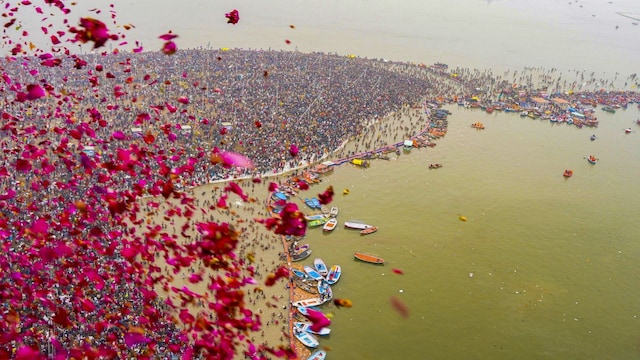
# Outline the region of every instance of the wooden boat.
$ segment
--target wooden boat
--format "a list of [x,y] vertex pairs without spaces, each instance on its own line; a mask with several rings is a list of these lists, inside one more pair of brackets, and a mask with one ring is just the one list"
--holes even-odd
[[322,280],[325,278],[316,270],[308,266],[304,266],[304,270],[309,276],[310,277],[315,280]]
[[587,157],[587,161],[591,164],[595,165],[596,164],[598,159],[593,156],[594,155],[590,155]]
[[324,262],[321,258],[315,258],[314,261],[314,266],[316,271],[323,277],[325,277],[328,273],[329,272],[328,268]]
[[327,355],[327,353],[325,350],[319,349],[312,353],[306,360],[325,360]]
[[291,260],[295,262],[303,260],[310,256],[310,255],[312,252],[311,248],[306,250],[301,253],[292,255],[291,256]]
[[590,138],[591,141],[595,141],[596,140],[596,136],[594,133]]
[[563,174],[564,177],[568,178],[572,176],[573,174],[573,170],[567,169],[566,169]]
[[331,213],[329,213],[331,217],[337,217],[338,213],[339,210],[337,206],[333,206],[332,208],[331,206],[330,212]]
[[632,129],[631,128],[627,128],[626,130],[625,128],[625,133],[628,134],[632,132]]
[[354,253],[354,257],[359,260],[370,263],[374,264],[378,264],[380,265],[384,264],[384,259],[374,255],[362,253]]
[[375,226],[371,226],[371,227],[361,230],[360,233],[362,235],[366,235],[374,233],[377,231],[378,231],[379,228]]
[[336,218],[332,218],[326,222],[323,226],[323,230],[327,232],[333,231],[336,227],[338,223],[338,222]]
[[339,279],[341,275],[341,267],[338,265],[333,265],[329,271],[329,272],[326,277],[326,280],[329,285],[332,285],[336,283]]
[[314,197],[314,198],[311,199],[312,204],[315,209],[321,209],[322,206],[319,200],[319,199]]
[[294,326],[303,331],[306,331],[313,334],[325,336],[330,334],[331,330],[330,328],[324,327],[317,331],[312,330],[311,328],[313,324],[310,322],[294,322]]
[[320,298],[318,297],[314,297],[312,298],[299,300],[292,303],[293,306],[298,307],[305,307],[307,308],[321,305],[325,302]]
[[485,129],[484,124],[480,122],[475,122],[477,123],[474,123],[470,126],[476,129]]
[[345,228],[355,229],[362,230],[372,227],[372,226],[365,223],[359,220],[350,220],[344,223]]
[[300,246],[293,246],[290,248],[291,250],[290,252],[295,255],[295,254],[299,254],[309,249],[309,244],[304,244]]
[[312,200],[313,199],[308,198],[305,198],[304,201],[307,206],[313,209],[315,209],[315,206]]
[[313,348],[318,347],[319,343],[318,339],[310,333],[299,329],[295,326],[293,329],[294,336],[304,345],[308,347]]
[[611,107],[607,106],[603,106],[601,109],[606,112],[615,113],[615,109]]
[[440,163],[429,164],[429,169],[437,169],[442,167],[443,165]]
[[321,218],[308,221],[307,222],[307,226],[308,228],[312,228],[322,226],[327,223],[329,219],[327,217],[323,217]]

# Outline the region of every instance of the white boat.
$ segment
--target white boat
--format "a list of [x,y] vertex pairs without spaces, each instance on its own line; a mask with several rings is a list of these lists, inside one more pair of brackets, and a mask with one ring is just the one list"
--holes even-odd
[[318,339],[310,333],[306,331],[301,330],[294,326],[293,331],[293,332],[296,338],[304,345],[308,347],[313,348],[318,347],[319,343]]
[[317,285],[319,295],[321,300],[325,302],[330,300],[333,298],[333,294],[332,289],[329,283],[323,280],[318,282],[318,287]]
[[336,228],[338,223],[337,219],[333,218],[332,218],[326,222],[323,226],[323,231],[327,232],[331,232],[332,231]]
[[304,266],[304,271],[313,279],[319,281],[324,279],[324,277],[316,270],[315,269],[308,266]]
[[341,275],[341,267],[338,265],[333,265],[329,271],[328,275],[326,277],[326,281],[331,285],[335,284],[339,279]]
[[305,308],[322,305],[324,302],[321,298],[315,297],[314,298],[304,299],[293,302],[292,305],[296,307],[305,307]]
[[337,206],[333,206],[333,208],[332,206],[329,213],[331,217],[337,217],[338,213],[339,210]]
[[362,230],[372,227],[372,226],[365,223],[359,220],[350,220],[344,223],[345,228],[355,229]]
[[313,263],[314,263],[315,270],[321,275],[323,279],[319,279],[324,281],[324,277],[328,274],[329,270],[329,269],[321,258],[315,258]]
[[319,349],[312,353],[306,360],[325,360],[327,355],[327,353],[325,350]]
[[303,280],[305,280],[309,278],[307,274],[304,272],[300,270],[295,268],[291,268],[291,272],[299,278]]
[[331,329],[326,327],[324,327],[317,331],[312,330],[311,328],[313,324],[310,322],[294,322],[294,326],[303,331],[306,331],[313,334],[322,335],[329,335],[331,331]]

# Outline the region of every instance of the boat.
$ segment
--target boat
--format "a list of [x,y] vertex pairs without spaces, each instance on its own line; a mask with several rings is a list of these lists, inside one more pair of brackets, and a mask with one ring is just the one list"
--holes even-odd
[[323,312],[320,309],[315,306],[296,306],[297,311],[302,315],[306,317],[307,316],[309,315],[308,310],[309,309],[319,312]]
[[429,165],[429,169],[437,169],[442,167],[443,165],[440,163],[434,163],[436,164],[431,164]]
[[319,345],[319,341],[310,333],[306,331],[301,330],[295,327],[293,329],[294,336],[304,345],[308,347],[313,348],[317,347]]
[[306,249],[306,250],[302,252],[297,254],[291,255],[291,261],[293,261],[295,262],[303,260],[310,256],[310,255],[312,252],[312,250],[310,249]]
[[308,228],[312,228],[322,226],[327,223],[329,219],[326,217],[321,217],[323,218],[307,221],[307,226]]
[[276,191],[278,192],[274,192],[273,195],[274,200],[287,200],[288,198],[288,196],[282,192]]
[[291,272],[299,278],[303,280],[305,280],[309,278],[309,277],[305,272],[300,270],[296,268],[291,268]]
[[349,189],[343,189],[343,195],[347,195],[351,192],[350,191]]
[[409,151],[413,148],[414,144],[413,140],[407,139],[408,140],[404,140],[403,145],[403,150],[405,151]]
[[354,253],[354,257],[359,260],[370,263],[374,264],[378,264],[380,265],[384,264],[384,259],[374,255],[363,253]]
[[291,250],[290,252],[295,255],[295,254],[299,254],[309,249],[309,244],[304,244],[300,246],[291,246]]
[[631,128],[627,128],[626,130],[625,128],[625,133],[628,134],[632,132],[632,129]]
[[478,122],[474,123],[470,126],[476,129],[485,129],[484,124],[481,122]]
[[313,197],[315,198],[311,198],[311,201],[315,209],[321,209],[322,206],[319,200],[320,199]]
[[572,176],[573,174],[573,170],[567,169],[566,169],[563,174],[564,177],[568,178]]
[[319,349],[312,353],[306,360],[325,360],[327,355],[327,353],[325,350],[321,349]]
[[361,230],[360,233],[362,235],[368,235],[376,232],[379,228],[375,226],[371,226],[371,227]]
[[323,226],[323,231],[328,232],[333,231],[336,227],[338,223],[337,219],[333,218],[330,218]]
[[304,299],[293,302],[292,305],[299,308],[299,307],[303,307],[307,308],[322,305],[324,302],[321,298],[317,297],[311,297],[313,298]]
[[344,223],[345,228],[355,229],[359,230],[363,230],[372,227],[372,226],[365,223],[359,220],[350,220]]
[[595,165],[596,164],[598,160],[598,159],[594,157],[596,156],[590,155],[587,157],[587,161],[591,164]]
[[324,214],[313,214],[311,215],[305,215],[305,219],[308,221],[322,219],[328,217]]
[[595,141],[596,140],[596,136],[594,133],[590,138],[591,141]]
[[370,164],[367,160],[356,158],[355,158],[351,160],[351,163],[357,166],[359,166],[365,168],[369,167],[370,165]]
[[333,294],[332,289],[329,283],[328,283],[324,280],[320,281],[319,281],[317,286],[319,297],[325,302],[330,300],[333,298]]
[[313,209],[315,209],[314,203],[313,203],[312,199],[308,198],[305,198],[304,201],[307,206]]
[[321,258],[315,258],[314,261],[314,267],[317,272],[324,278],[328,273],[329,272],[328,268],[324,262]]
[[331,331],[331,329],[326,327],[324,327],[317,331],[315,331],[311,329],[313,324],[310,322],[294,322],[294,326],[298,328],[299,330],[306,331],[310,333],[324,336],[325,335],[329,335]]
[[339,279],[341,275],[341,267],[338,265],[333,265],[329,271],[328,275],[326,277],[326,281],[331,285],[335,284]]
[[339,210],[337,206],[332,206],[329,213],[330,215],[330,217],[337,217],[338,213]]
[[520,114],[521,117],[527,117],[528,115],[528,111],[522,111]]
[[308,266],[304,266],[304,270],[309,276],[310,277],[315,280],[322,280],[325,278],[316,270]]
[[606,112],[613,113],[615,113],[616,110],[614,108],[607,106],[603,106],[601,109]]

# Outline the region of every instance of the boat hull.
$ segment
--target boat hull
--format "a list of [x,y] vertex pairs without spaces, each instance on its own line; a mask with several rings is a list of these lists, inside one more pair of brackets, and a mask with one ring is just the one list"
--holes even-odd
[[380,265],[384,265],[384,259],[381,258],[374,255],[367,254],[363,253],[355,253],[354,256],[357,259],[364,262]]

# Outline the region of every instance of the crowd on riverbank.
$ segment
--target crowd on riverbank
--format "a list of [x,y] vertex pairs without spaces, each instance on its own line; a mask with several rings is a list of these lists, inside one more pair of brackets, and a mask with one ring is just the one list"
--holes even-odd
[[[9,90],[16,81],[25,84],[40,82],[50,86],[49,96],[24,102],[5,97],[0,159],[3,251],[0,262],[5,270],[1,276],[4,313],[34,318],[46,312],[41,321],[21,324],[20,329],[5,316],[4,325],[14,333],[26,333],[23,342],[48,354],[75,347],[117,344],[124,348],[126,333],[135,342],[121,356],[136,356],[146,352],[147,339],[153,337],[156,355],[171,358],[191,342],[175,324],[160,315],[167,307],[159,302],[148,303],[149,294],[131,284],[149,284],[142,269],[131,267],[122,249],[149,241],[125,226],[125,219],[142,228],[143,214],[155,211],[153,206],[141,209],[134,202],[143,195],[172,197],[176,190],[221,180],[277,174],[321,159],[339,149],[335,156],[349,156],[403,140],[429,124],[424,102],[436,104],[454,101],[455,97],[487,96],[477,88],[513,88],[510,80],[493,80],[489,74],[461,71],[454,78],[449,71],[407,64],[312,53],[231,50],[227,51],[187,50],[169,57],[159,53],[88,55],[83,69],[74,69],[79,63],[65,59],[60,66],[41,65],[41,59],[3,59],[4,83]],[[252,160],[254,168],[239,169],[211,160],[213,148],[242,154]],[[139,320],[156,321],[157,332],[143,339],[135,335]],[[267,237],[257,237],[250,249],[274,251],[275,243],[261,244]],[[96,327],[98,310],[119,326]],[[213,206],[201,199],[185,204],[190,210]],[[400,117],[411,113],[411,125],[399,125]],[[267,261],[259,272],[272,272],[274,264]],[[280,314],[273,312],[271,321],[282,327]],[[249,236],[257,231],[254,224],[243,229]],[[14,349],[21,344],[9,339],[4,344]],[[182,234],[179,225],[166,242]],[[350,139],[355,139],[354,148],[342,147]],[[251,293],[249,301],[258,301],[260,295]],[[167,215],[159,212],[158,219],[168,222]],[[243,256],[253,251],[241,246]],[[295,155],[291,144],[300,150]]]

